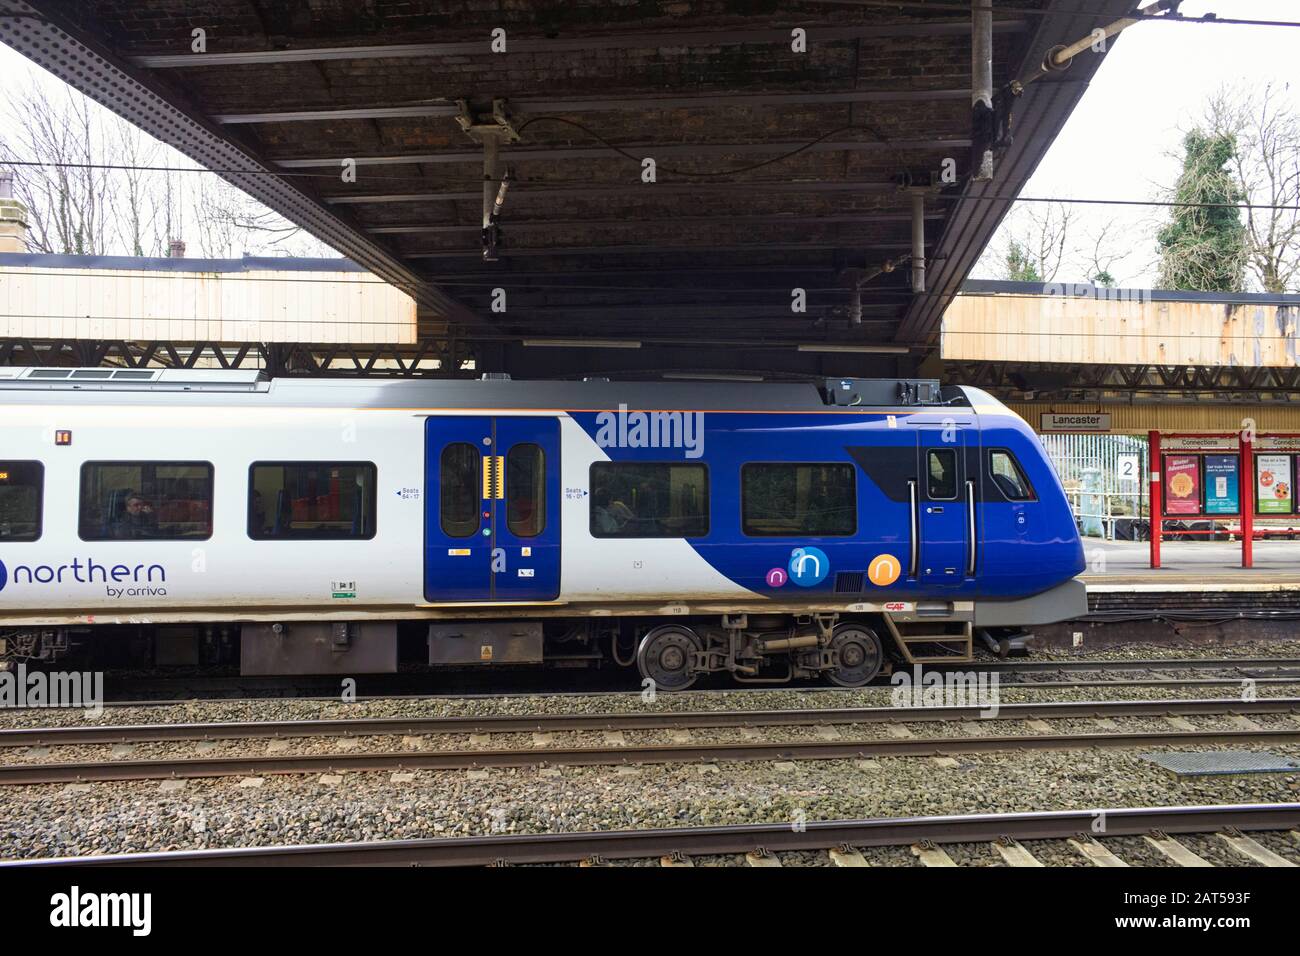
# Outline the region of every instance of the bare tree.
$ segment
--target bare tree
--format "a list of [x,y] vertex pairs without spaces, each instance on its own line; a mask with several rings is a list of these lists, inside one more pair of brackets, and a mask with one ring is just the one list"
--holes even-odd
[[0,125],[0,165],[15,164],[15,195],[29,210],[29,246],[35,251],[60,254],[166,256],[172,239],[195,239],[203,256],[278,255],[337,256],[331,248],[169,147],[70,88],[48,95],[40,84],[31,81],[12,102],[7,122]]
[[1076,251],[1070,244],[1069,236],[1074,213],[1066,204],[1058,202],[1018,211],[1003,224],[1004,240],[997,255],[1000,277],[1016,281],[1035,281],[1049,283],[1055,280],[1062,266]]
[[291,254],[324,257],[334,254],[330,248],[232,186],[215,177],[205,177],[200,184],[196,198],[196,223],[201,254],[207,257],[218,258],[245,255],[284,255]]
[[35,161],[46,165],[19,166],[15,182],[15,194],[29,210],[29,244],[40,252],[72,254],[104,254],[110,246],[112,217],[110,212],[115,196],[115,185],[102,169],[91,168],[109,155],[87,98],[70,92],[65,99],[54,100],[33,84],[28,86],[14,108],[8,132],[0,133],[0,161]]
[[1281,293],[1300,289],[1300,214],[1295,207],[1300,205],[1300,116],[1288,103],[1285,90],[1270,82],[1263,87],[1222,86],[1207,104],[1205,120],[1212,132],[1233,137],[1237,147],[1228,167],[1247,202],[1255,205],[1292,208],[1252,208],[1244,211],[1247,265],[1263,291]]
[[158,161],[162,144],[141,134],[140,130],[118,117],[112,117],[106,125],[111,154],[123,168],[114,172],[117,186],[115,226],[117,242],[128,255],[141,256],[152,254],[158,248],[154,232],[159,210],[154,190],[156,174],[146,168]]
[[1132,247],[1122,238],[1123,230],[1114,218],[1110,218],[1096,226],[1087,236],[1090,244],[1081,251],[1087,267],[1088,279],[1099,286],[1115,286],[1121,284],[1115,274],[1116,267],[1132,253]]

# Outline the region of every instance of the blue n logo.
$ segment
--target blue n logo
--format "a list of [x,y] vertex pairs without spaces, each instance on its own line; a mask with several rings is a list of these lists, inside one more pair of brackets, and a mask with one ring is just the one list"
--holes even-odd
[[793,548],[788,566],[790,578],[796,585],[807,587],[813,586],[824,580],[829,572],[829,559],[822,550],[814,547]]

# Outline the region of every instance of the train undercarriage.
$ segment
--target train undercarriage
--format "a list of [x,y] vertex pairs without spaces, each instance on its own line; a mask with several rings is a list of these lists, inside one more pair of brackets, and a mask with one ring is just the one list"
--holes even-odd
[[[339,676],[487,668],[634,668],[644,687],[669,692],[686,689],[708,674],[728,675],[738,683],[775,685],[813,678],[843,687],[859,687],[891,672],[895,664],[970,660],[972,626],[958,622],[949,634],[914,637],[881,614],[734,614],[667,618],[657,617],[549,618],[536,620],[392,621],[304,621],[202,624],[142,624],[0,628],[0,670],[16,667],[69,666],[100,669],[141,668],[169,671],[237,673],[246,676]],[[1023,633],[1001,628],[1001,633],[980,632],[984,643],[1001,655],[1024,647]],[[930,656],[920,657],[919,639]]]

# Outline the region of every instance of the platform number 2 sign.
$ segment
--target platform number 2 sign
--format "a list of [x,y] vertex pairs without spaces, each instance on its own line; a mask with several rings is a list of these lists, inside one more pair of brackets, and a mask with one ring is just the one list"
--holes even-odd
[[1117,457],[1117,476],[1120,481],[1138,482],[1140,478],[1140,459],[1138,454],[1124,454]]

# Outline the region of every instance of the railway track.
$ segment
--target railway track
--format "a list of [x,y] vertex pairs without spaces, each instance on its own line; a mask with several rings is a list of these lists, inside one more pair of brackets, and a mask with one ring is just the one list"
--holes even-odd
[[993,714],[981,705],[922,707],[831,708],[749,711],[686,711],[580,714],[495,715],[459,717],[322,719],[0,729],[0,747],[55,746],[267,738],[511,733],[579,731],[640,731],[661,729],[844,725],[866,723],[905,723],[977,720],[1009,720],[1210,715],[1300,714],[1300,697],[1275,697],[1252,700],[1197,699],[1142,701],[1038,702],[1000,705]]
[[[620,745],[596,747],[537,747],[526,749],[411,750],[372,752],[246,755],[163,759],[33,763],[0,765],[0,785],[25,785],[92,782],[374,771],[407,772],[418,770],[473,770],[543,766],[591,766],[871,758],[891,756],[941,756],[1010,751],[1055,751],[1079,749],[1276,744],[1300,742],[1300,726],[1280,729],[1200,730],[930,737],[900,736],[883,739],[825,739],[805,741],[760,741],[657,745]],[[1258,713],[1242,702],[1225,702],[1232,705],[1218,713]]]
[[[861,849],[908,846],[921,863],[931,866],[954,866],[943,846],[985,844],[1011,865],[1041,865],[1019,841],[1064,840],[1087,862],[1099,866],[1128,865],[1105,845],[1106,838],[1140,836],[1172,863],[1183,866],[1211,865],[1174,837],[1181,835],[1214,834],[1245,863],[1269,866],[1296,865],[1246,834],[1268,832],[1283,833],[1300,843],[1300,803],[1180,807],[1155,807],[822,821],[810,821],[798,829],[786,823],[521,835],[498,835],[392,841],[174,851],[5,861],[0,866],[18,868],[57,866],[252,866],[351,865],[470,866],[588,862],[658,858],[663,865],[690,865],[692,856],[745,855],[750,865],[774,865],[782,852],[828,851],[835,865],[866,866]],[[1100,839],[1090,835],[1101,822]]]
[[[998,674],[1001,688],[1061,689],[1066,688],[1235,686],[1247,677],[1262,685],[1300,683],[1300,658],[1193,658],[1185,659],[1022,661],[1013,663],[982,661],[948,667],[925,668],[943,673],[959,670]],[[171,693],[189,691],[193,696],[160,698],[118,696],[102,703],[110,708],[178,706],[201,700],[243,703],[280,700],[339,701],[338,680],[286,684],[280,679],[259,680],[240,677],[212,677],[165,680],[113,679],[114,694]],[[638,689],[583,689],[543,687],[525,691],[437,693],[410,690],[417,682],[403,676],[402,681],[371,681],[357,701],[384,699],[505,699],[521,697],[552,696],[625,697],[642,693]],[[1070,674],[1229,670],[1233,677],[1179,678],[1120,678],[1101,680],[1069,679],[1054,681],[1032,679],[1008,681],[1004,678],[1049,673]],[[747,693],[780,690],[808,693],[842,694],[846,689],[821,685],[777,687],[772,685],[739,685],[716,688],[701,688],[679,692],[678,697],[717,693]],[[33,708],[8,708],[19,712]]]
[[1253,658],[1231,658],[1141,659],[1025,660],[1013,662],[993,661],[978,661],[967,664],[956,665],[951,669],[985,671],[995,670],[1004,673],[1062,672],[1144,670],[1149,671],[1172,670],[1201,670],[1247,668],[1283,668],[1294,669],[1300,667],[1300,659],[1286,658],[1257,657]]

